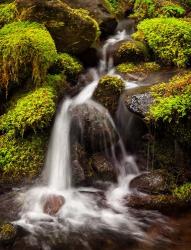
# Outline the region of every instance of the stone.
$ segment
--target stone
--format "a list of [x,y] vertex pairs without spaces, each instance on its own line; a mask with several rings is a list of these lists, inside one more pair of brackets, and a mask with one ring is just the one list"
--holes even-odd
[[169,193],[172,187],[173,183],[172,177],[169,175],[167,171],[163,170],[156,170],[146,173],[144,173],[136,177],[132,180],[130,184],[130,188],[132,188],[138,190],[138,191],[150,194],[160,194]]
[[56,215],[62,206],[64,205],[65,201],[64,197],[60,195],[57,195],[51,194],[45,197],[43,197],[44,203],[43,208],[43,212],[52,216]]

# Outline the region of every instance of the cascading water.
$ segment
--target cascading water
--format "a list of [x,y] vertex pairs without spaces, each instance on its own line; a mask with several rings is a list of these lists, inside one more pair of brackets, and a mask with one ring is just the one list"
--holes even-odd
[[[129,187],[129,183],[132,178],[139,173],[137,166],[132,156],[127,155],[122,139],[119,139],[120,159],[116,157],[115,149],[112,152],[112,157],[115,165],[119,170],[119,174],[118,183],[111,185],[107,191],[105,192],[92,188],[72,188],[71,183],[70,137],[71,115],[72,109],[80,105],[85,104],[90,105],[100,112],[104,109],[101,105],[92,100],[91,98],[98,84],[100,76],[106,73],[115,74],[113,67],[112,57],[108,58],[108,48],[116,43],[129,37],[126,31],[122,31],[110,39],[108,39],[103,47],[101,60],[98,69],[89,69],[93,81],[83,89],[77,96],[72,99],[66,99],[58,112],[55,122],[48,151],[45,168],[43,175],[45,186],[32,188],[24,194],[24,204],[21,213],[21,219],[16,223],[29,231],[34,235],[40,234],[45,235],[49,234],[50,227],[52,232],[51,237],[59,232],[64,232],[80,230],[85,227],[89,230],[98,231],[105,229],[130,235],[141,240],[146,239],[145,233],[142,229],[143,223],[136,218],[130,213],[128,208],[123,203],[123,198],[130,192]],[[57,197],[63,197],[65,202],[54,216],[49,215],[44,212],[44,201],[49,195],[53,195]],[[108,112],[108,120],[116,131],[114,123]],[[104,204],[104,206],[100,206],[100,198]],[[101,191],[101,197],[98,195]]]

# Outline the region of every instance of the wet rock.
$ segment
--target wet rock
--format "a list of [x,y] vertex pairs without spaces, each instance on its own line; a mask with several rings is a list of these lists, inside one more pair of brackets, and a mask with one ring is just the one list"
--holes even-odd
[[141,174],[141,175],[133,179],[130,184],[130,187],[134,189],[137,189],[138,191],[150,194],[161,194],[170,192],[171,188],[172,188],[173,182],[172,177],[164,170],[157,170],[150,172]]
[[109,12],[103,3],[103,0],[94,0],[96,1],[88,0],[82,0],[84,1],[78,0],[64,0],[64,2],[65,2],[73,8],[82,8],[88,10],[92,17],[96,19],[100,27],[101,33],[103,37],[113,34],[117,26],[117,21],[115,17],[110,13]]
[[98,153],[96,154],[95,154],[90,158],[89,163],[93,170],[94,170],[95,176],[96,176],[98,180],[109,181],[116,181],[117,179],[117,177],[115,169],[112,163],[107,160],[102,154]]
[[78,143],[74,143],[76,144],[72,145],[71,154],[72,152],[72,177],[73,185],[81,185],[85,182],[86,178],[86,175],[88,171],[87,167],[88,165],[88,157],[86,152],[83,146]]
[[126,106],[131,112],[136,114],[144,118],[149,110],[150,107],[153,102],[153,99],[150,93],[151,92],[142,93],[133,95],[129,95],[129,94],[130,93],[126,92],[123,97],[124,102]]
[[96,39],[98,35],[98,26],[97,22],[88,15],[85,11],[81,10],[73,9],[63,2],[59,0],[54,0],[50,1],[44,0],[16,0],[16,3],[18,11],[22,20],[26,20],[39,22],[44,24],[51,34],[56,44],[58,51],[65,52],[73,53],[77,54],[89,48]]
[[83,104],[75,107],[71,110],[72,116],[72,126],[71,135],[78,138],[80,144],[85,145],[87,152],[92,152],[105,151],[118,141],[118,136],[115,130],[111,121],[107,110],[99,105],[91,101],[91,102],[87,104]]
[[65,200],[63,196],[51,194],[51,195],[46,196],[48,197],[43,197],[44,201],[43,212],[50,215],[54,215],[57,214],[57,213],[64,204],[65,202]]
[[13,243],[15,240],[17,234],[17,230],[15,226],[13,224],[9,223],[4,223],[0,225],[0,245],[6,246],[9,245],[13,244]]

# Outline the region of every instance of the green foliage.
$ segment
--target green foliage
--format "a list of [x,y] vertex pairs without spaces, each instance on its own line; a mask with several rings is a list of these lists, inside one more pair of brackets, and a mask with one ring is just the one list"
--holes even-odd
[[0,31],[0,77],[1,87],[7,88],[8,85],[11,81],[18,82],[20,77],[25,75],[26,72],[30,72],[31,76],[32,76],[35,83],[38,84],[42,82],[45,78],[47,70],[51,64],[55,61],[57,54],[54,42],[51,37],[47,30],[41,25],[36,23],[24,22],[15,22],[4,26]]
[[83,68],[83,67],[77,59],[66,53],[59,53],[54,66],[57,72],[62,72],[66,75],[68,80],[75,80],[78,75],[82,72]]
[[162,17],[180,17],[184,15],[185,13],[185,9],[180,5],[176,3],[178,2],[168,1],[148,0],[136,0],[134,6],[134,12],[133,17],[137,18],[137,19],[141,20],[145,18]]
[[118,12],[119,4],[119,0],[104,0],[104,3],[106,7],[110,13],[114,13],[114,14]]
[[151,93],[154,98],[154,102],[150,109],[149,113],[147,118],[155,121],[160,120],[171,122],[172,120],[177,122],[188,115],[191,109],[191,74],[189,73],[188,73],[184,75],[177,76],[171,80],[171,82],[167,84],[161,84],[157,86],[155,86],[151,89]]
[[186,201],[190,201],[191,199],[191,183],[185,183],[187,184],[183,184],[183,185],[178,187],[173,190],[173,195],[180,200]]
[[25,94],[19,96],[15,103],[9,109],[7,113],[0,117],[0,131],[7,133],[11,135],[15,135],[19,134],[23,136],[26,130],[32,130],[37,131],[35,130],[46,128],[51,122],[56,110],[56,106],[55,102],[56,98],[56,93],[55,89],[51,86],[44,86]]
[[17,11],[15,3],[12,3],[8,4],[0,4],[0,27],[4,25],[14,21],[16,17]]
[[174,18],[153,18],[155,19],[150,19],[142,21],[138,26],[138,32],[143,33],[146,41],[157,57],[163,61],[164,63],[177,65],[179,67],[185,67],[188,62],[189,62],[191,54],[191,27],[189,23],[185,21]]
[[180,17],[184,15],[185,14],[185,10],[182,6],[176,5],[166,5],[168,6],[164,6],[161,8],[162,16],[171,17]]
[[118,72],[127,74],[128,72],[129,74],[136,73],[148,73],[158,71],[160,69],[160,65],[155,62],[145,62],[147,63],[138,64],[128,63],[124,63],[117,66],[117,70]]
[[145,44],[139,41],[135,41],[131,40],[132,41],[128,41],[121,44],[117,52],[117,57],[120,59],[117,59],[121,62],[132,61],[136,61],[145,60],[149,57],[147,47],[146,48]]
[[32,179],[38,175],[43,165],[45,153],[47,142],[46,136],[42,134],[41,136],[34,135],[26,138],[25,139],[21,138],[16,139],[14,138],[10,138],[8,135],[0,136],[0,162],[1,182],[18,182],[23,181],[23,177],[24,178]]
[[154,0],[136,0],[134,6],[134,12],[135,12],[134,16],[140,19],[141,19],[153,16],[154,10],[155,12],[156,4]]

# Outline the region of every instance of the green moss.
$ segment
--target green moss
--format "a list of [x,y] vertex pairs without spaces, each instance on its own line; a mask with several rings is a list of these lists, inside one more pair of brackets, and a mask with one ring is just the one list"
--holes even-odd
[[57,97],[55,89],[51,86],[44,86],[46,87],[41,87],[26,94],[19,96],[15,103],[9,109],[7,113],[0,117],[0,131],[7,133],[16,135],[17,134],[23,135],[26,131],[31,129],[35,131],[39,129],[41,130],[49,126],[51,122],[56,110],[56,106],[55,101]]
[[112,114],[116,111],[119,99],[120,96],[125,86],[124,87],[124,83],[121,78],[120,78],[116,76],[111,76],[108,75],[104,76],[100,79],[99,84],[94,94],[94,98],[109,110]]
[[171,4],[170,0],[169,3],[169,4],[164,5],[161,9],[161,15],[165,17],[180,17],[184,15],[185,13],[185,9],[181,6],[177,4]]
[[142,21],[138,26],[138,31],[144,34],[145,40],[153,51],[155,53],[156,57],[163,61],[163,63],[168,64],[173,64],[179,67],[185,67],[188,62],[189,62],[191,54],[191,27],[189,23],[185,21],[174,18],[153,18],[155,19],[150,19]]
[[128,63],[124,63],[117,66],[117,71],[120,73],[128,74],[129,72],[129,74],[136,73],[149,73],[157,71],[160,69],[160,65],[155,62],[145,62],[147,63],[138,64]]
[[76,80],[77,76],[82,72],[83,68],[82,64],[74,57],[66,53],[59,53],[55,63],[53,67],[54,67],[56,72],[62,72],[66,75],[68,80]]
[[134,17],[136,17],[141,20],[142,19],[153,16],[154,10],[155,12],[156,4],[154,0],[136,0],[134,6]]
[[151,89],[151,93],[154,98],[154,102],[152,106],[151,105],[150,110],[148,114],[147,119],[156,121],[159,120],[167,121],[169,122],[174,121],[177,123],[183,118],[187,117],[187,115],[189,115],[191,108],[191,73],[186,73],[186,74],[174,77],[170,82],[169,84],[161,84],[157,86],[155,86]]
[[178,187],[173,190],[173,195],[180,200],[189,201],[191,200],[191,183],[185,183],[187,184],[183,184],[183,185]]
[[145,44],[139,41],[129,41],[122,43],[117,51],[117,57],[119,62],[136,61],[145,60],[149,57],[147,48],[146,48]]
[[1,27],[6,24],[13,22],[16,18],[17,11],[15,3],[11,3],[9,4],[0,4],[0,27]]
[[6,25],[0,30],[0,77],[1,87],[6,88],[11,81],[18,82],[20,77],[23,77],[29,71],[35,83],[38,84],[42,82],[45,78],[47,70],[51,64],[55,61],[57,54],[54,42],[51,37],[47,30],[41,25],[36,23],[24,22],[14,22],[14,23]]
[[40,136],[35,135],[31,136],[28,136],[26,139],[18,138],[19,139],[11,138],[8,135],[0,136],[0,164],[1,182],[15,183],[18,182],[23,181],[24,178],[31,179],[37,176],[42,168],[44,163],[44,159],[47,143],[47,137],[43,134]]

